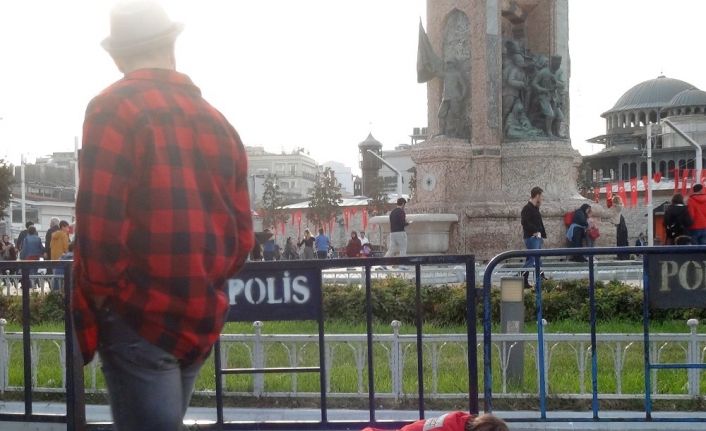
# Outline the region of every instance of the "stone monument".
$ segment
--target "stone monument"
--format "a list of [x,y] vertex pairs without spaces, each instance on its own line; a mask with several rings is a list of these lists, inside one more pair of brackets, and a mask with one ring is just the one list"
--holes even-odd
[[[417,166],[416,196],[408,207],[408,213],[456,213],[460,221],[452,227],[450,249],[451,253],[474,253],[482,260],[503,251],[524,248],[519,215],[533,185],[545,189],[545,201],[542,210],[548,235],[545,247],[565,246],[564,214],[577,208],[587,201],[577,191],[577,170],[581,157],[571,146],[568,123],[570,106],[568,95],[570,68],[568,44],[568,0],[427,0],[427,31],[420,25],[418,64],[418,81],[428,83],[428,121],[431,138],[413,148],[412,156]],[[609,243],[612,230],[605,226],[602,230],[602,241]]]

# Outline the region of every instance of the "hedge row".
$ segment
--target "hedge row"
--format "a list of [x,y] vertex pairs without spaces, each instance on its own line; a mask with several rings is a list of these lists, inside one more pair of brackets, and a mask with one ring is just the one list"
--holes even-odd
[[[372,309],[374,320],[386,324],[395,319],[411,325],[415,322],[416,311],[415,288],[409,281],[393,278],[374,282],[372,289]],[[557,282],[550,280],[545,282],[543,291],[544,317],[550,321],[572,320],[577,321],[589,321],[588,281]],[[441,326],[465,324],[466,309],[465,288],[459,285],[439,286],[424,286],[421,290],[421,303],[425,322]],[[613,320],[642,321],[642,290],[619,282],[605,283],[597,283],[596,294],[596,315],[599,320]],[[365,322],[365,290],[357,287],[341,285],[326,285],[324,289],[324,311],[327,319],[355,323]],[[31,323],[58,322],[63,320],[63,297],[61,293],[54,292],[44,295],[32,295],[31,302]],[[19,324],[22,320],[21,297],[3,295],[0,299],[0,317]],[[658,310],[652,312],[652,320],[682,320],[690,318],[706,318],[706,309],[686,309],[682,310]],[[526,289],[524,297],[527,321],[533,321],[536,312],[534,291]],[[495,288],[491,293],[492,314],[494,321],[499,320],[500,294]],[[479,300],[477,307],[477,315],[482,318],[482,305]]]

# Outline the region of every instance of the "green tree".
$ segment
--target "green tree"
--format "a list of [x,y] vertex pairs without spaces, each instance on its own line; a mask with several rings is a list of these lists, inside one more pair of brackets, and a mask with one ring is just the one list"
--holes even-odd
[[264,190],[262,200],[263,225],[266,227],[275,227],[282,223],[287,223],[289,219],[289,213],[283,208],[285,204],[284,193],[280,190],[278,181],[276,175],[267,175],[264,184]]
[[368,204],[367,206],[368,214],[373,216],[378,215],[383,215],[386,213],[386,209],[389,197],[388,196],[384,189],[384,179],[379,176],[373,179],[370,183],[370,189],[368,192]]
[[333,171],[327,167],[324,172],[318,173],[314,187],[309,191],[309,208],[307,212],[307,219],[316,226],[326,229],[329,221],[340,213],[340,205],[342,202],[341,186],[337,180]]
[[6,212],[10,203],[12,185],[14,181],[14,177],[10,165],[4,160],[0,158],[0,219],[3,219],[9,215]]

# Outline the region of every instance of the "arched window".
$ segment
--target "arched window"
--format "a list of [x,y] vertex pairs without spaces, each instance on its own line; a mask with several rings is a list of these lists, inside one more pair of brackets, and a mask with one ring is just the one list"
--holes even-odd
[[634,178],[638,176],[637,167],[637,163],[634,162],[630,164],[630,177],[628,178]]
[[681,171],[681,169],[685,169],[687,167],[686,160],[682,159],[681,158],[678,162],[678,167]]
[[629,180],[629,164],[625,163],[622,166],[622,172],[621,179],[624,180]]
[[610,178],[611,180],[615,180],[615,171],[614,169],[610,169]]
[[647,163],[645,162],[641,162],[640,166],[640,170],[637,176],[641,178],[643,176],[647,175]]
[[659,164],[659,171],[663,177],[667,177],[668,175],[667,176],[668,170],[666,161],[660,161]]
[[670,160],[668,163],[668,167],[667,176],[669,178],[674,178],[675,172],[675,162],[674,160]]

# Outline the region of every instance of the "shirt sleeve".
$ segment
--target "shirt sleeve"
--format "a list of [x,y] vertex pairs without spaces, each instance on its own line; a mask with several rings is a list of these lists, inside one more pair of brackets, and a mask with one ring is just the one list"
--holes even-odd
[[233,206],[236,215],[238,235],[238,242],[237,255],[232,267],[229,269],[230,275],[237,273],[242,267],[255,244],[250,203],[249,189],[247,181],[247,157],[241,140],[236,131],[230,128],[235,137],[237,148],[237,156],[235,160],[235,182],[232,194]]
[[76,205],[77,248],[75,252],[75,275],[78,289],[85,289],[87,296],[111,296],[119,280],[127,269],[127,252],[126,241],[128,222],[126,207],[135,171],[131,154],[133,138],[128,126],[128,108],[121,108],[117,101],[101,100],[100,96],[89,104],[84,122],[82,146],[79,163],[79,186]]

